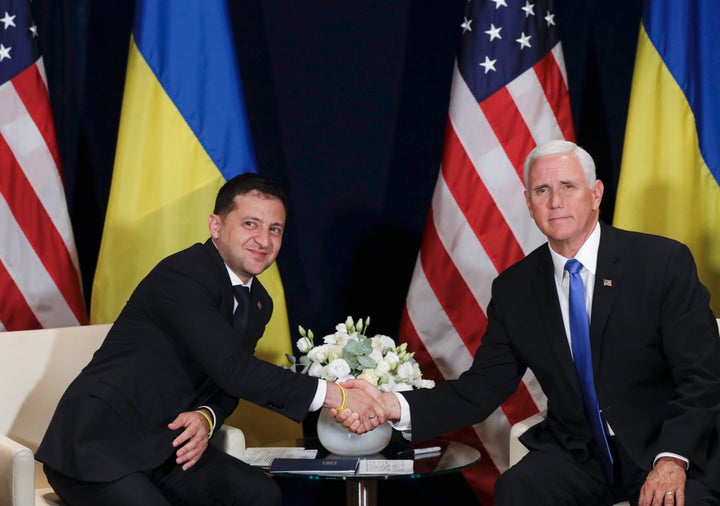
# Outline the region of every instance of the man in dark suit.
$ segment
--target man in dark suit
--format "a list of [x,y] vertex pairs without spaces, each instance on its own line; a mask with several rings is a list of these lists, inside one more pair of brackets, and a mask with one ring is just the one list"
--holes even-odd
[[[596,179],[594,162],[588,153],[569,141],[554,141],[533,149],[525,162],[526,201],[530,214],[549,241],[496,277],[488,310],[488,327],[470,368],[457,379],[444,382],[431,389],[382,394],[360,381],[350,382],[376,396],[386,407],[395,428],[407,431],[416,442],[482,421],[513,393],[529,367],[547,395],[547,418],[520,439],[531,450],[523,460],[498,477],[494,493],[495,505],[609,505],[624,498],[642,506],[666,504],[720,504],[720,477],[717,473],[720,400],[720,340],[707,289],[699,282],[693,258],[687,246],[667,238],[619,230],[598,221],[603,184]],[[593,410],[588,402],[576,367],[583,353],[575,349],[576,323],[587,328],[589,313],[589,376],[598,402]],[[581,317],[571,323],[574,303],[569,302],[571,258],[580,262],[579,303],[586,302]],[[336,417],[353,430],[363,416],[346,410]]]
[[272,314],[272,300],[256,276],[272,265],[280,249],[286,216],[285,194],[274,183],[256,174],[243,174],[228,181],[218,192],[215,207],[208,220],[211,239],[165,258],[140,282],[92,360],[65,391],[35,457],[42,462],[51,486],[69,506],[251,505],[280,505],[279,486],[263,472],[207,444],[213,432],[235,408],[240,397],[300,422],[310,410],[345,405],[364,414],[370,430],[384,420],[384,411],[361,391],[346,392],[342,387],[256,359],[252,353]]

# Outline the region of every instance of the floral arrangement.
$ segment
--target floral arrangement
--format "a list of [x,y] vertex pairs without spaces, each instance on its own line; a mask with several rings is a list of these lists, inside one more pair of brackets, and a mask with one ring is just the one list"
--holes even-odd
[[316,345],[313,331],[298,327],[300,338],[296,344],[299,351],[303,354],[298,360],[292,355],[287,355],[292,370],[330,381],[343,381],[356,378],[362,378],[384,391],[401,391],[416,388],[431,388],[435,386],[434,381],[423,379],[418,363],[414,358],[414,352],[407,352],[407,343],[403,343],[398,346],[392,338],[384,335],[369,337],[365,334],[370,322],[369,317],[355,321],[349,315],[345,322],[336,325],[335,333],[327,335],[323,338],[323,344]]

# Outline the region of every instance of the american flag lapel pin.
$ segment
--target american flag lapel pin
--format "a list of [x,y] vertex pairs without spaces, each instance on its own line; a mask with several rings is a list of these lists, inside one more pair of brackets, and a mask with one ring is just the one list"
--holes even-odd
[[603,279],[603,286],[606,287],[612,287],[612,280],[608,279]]
[[261,301],[258,301],[256,305],[256,306],[258,310],[262,310],[262,305]]

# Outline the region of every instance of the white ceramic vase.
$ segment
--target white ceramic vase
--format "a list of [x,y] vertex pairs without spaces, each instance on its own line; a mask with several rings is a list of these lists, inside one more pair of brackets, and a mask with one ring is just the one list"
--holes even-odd
[[389,443],[392,436],[392,427],[387,423],[383,423],[373,430],[360,435],[350,432],[330,416],[327,408],[322,408],[317,423],[317,432],[320,442],[330,453],[345,456],[362,456],[375,454],[383,450]]

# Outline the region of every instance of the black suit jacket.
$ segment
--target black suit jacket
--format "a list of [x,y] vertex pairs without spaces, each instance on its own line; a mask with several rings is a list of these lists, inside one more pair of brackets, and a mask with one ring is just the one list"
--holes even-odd
[[[658,451],[674,452],[689,458],[692,465],[705,468],[711,442],[717,437],[717,418],[720,411],[720,341],[715,317],[709,307],[709,293],[698,279],[694,261],[687,246],[667,238],[619,230],[602,224],[590,328],[596,388],[601,410],[622,445],[640,468],[649,470]],[[548,415],[545,421],[529,430],[521,439],[528,448],[573,454],[581,463],[588,455],[593,436],[584,416],[580,389],[561,315],[549,247],[546,243],[496,277],[488,310],[488,329],[469,369],[456,380],[443,382],[433,389],[403,392],[410,404],[413,440],[422,440],[482,421],[515,390],[528,366],[532,370],[547,397]]]
[[35,457],[61,473],[74,478],[91,481],[109,481],[135,471],[153,469],[175,453],[170,441],[177,435],[166,427],[179,413],[196,409],[201,405],[208,405],[216,412],[218,426],[234,410],[240,397],[298,421],[304,419],[317,387],[318,379],[298,374],[255,358],[252,353],[271,315],[273,302],[258,279],[252,285],[248,331],[241,337],[232,330],[234,296],[227,270],[214,244],[209,240],[163,259],[139,284],[91,361],[71,384],[61,399]]

